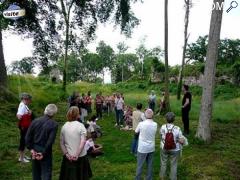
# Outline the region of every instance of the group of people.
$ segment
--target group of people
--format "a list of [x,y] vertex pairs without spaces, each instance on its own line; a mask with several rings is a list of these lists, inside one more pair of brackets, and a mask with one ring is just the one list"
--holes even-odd
[[[65,180],[82,179],[88,179],[92,177],[92,173],[88,157],[95,157],[103,154],[103,147],[99,144],[95,143],[96,138],[102,137],[101,127],[97,125],[97,120],[102,117],[103,105],[106,98],[110,100],[105,102],[109,105],[109,109],[115,111],[116,119],[116,126],[122,127],[124,119],[125,124],[129,129],[134,131],[134,135],[131,148],[132,153],[137,156],[136,180],[140,180],[145,160],[147,164],[147,180],[152,180],[152,170],[153,156],[155,149],[155,137],[157,130],[157,124],[153,119],[155,104],[149,101],[149,107],[142,112],[142,104],[138,102],[135,110],[129,106],[124,106],[124,98],[122,94],[113,94],[113,96],[108,96],[104,98],[101,93],[97,94],[95,100],[96,116],[94,115],[87,121],[83,120],[88,116],[82,116],[82,113],[87,113],[91,115],[93,100],[89,91],[85,97],[84,93],[80,98],[79,93],[74,92],[69,99],[69,108],[66,117],[67,121],[61,129],[60,138],[60,145],[63,155],[61,169],[59,179]],[[21,97],[21,101],[18,108],[17,117],[19,120],[18,126],[20,131],[19,160],[21,162],[28,163],[32,159],[32,172],[34,180],[51,179],[52,173],[52,146],[55,140],[58,128],[58,123],[54,121],[54,117],[58,110],[56,104],[50,104],[46,106],[43,116],[33,120],[33,116],[31,111],[28,106],[31,102],[31,96],[24,92]],[[167,123],[161,126],[160,130],[161,140],[161,162],[160,177],[165,177],[167,159],[170,158],[171,164],[171,179],[177,179],[177,162],[183,145],[188,143],[183,134],[187,135],[189,132],[189,113],[191,106],[191,94],[187,85],[183,86],[184,95],[182,103],[182,114],[184,126],[184,133],[182,133],[179,127],[173,124],[175,116],[173,112],[169,112],[165,115]],[[25,146],[31,151],[31,158],[25,155]],[[151,98],[156,104],[156,96],[152,90],[151,94]]]
[[[31,102],[31,96],[24,92],[21,97],[21,101],[18,108],[17,117],[19,120],[18,126],[20,130],[20,143],[19,150],[20,154],[19,161],[21,162],[28,163],[30,159],[32,159],[32,170],[33,180],[50,180],[52,176],[52,146],[55,140],[58,128],[58,123],[53,119],[58,110],[57,106],[54,104],[50,104],[46,106],[43,116],[32,120],[32,113],[28,106]],[[96,123],[97,118],[93,115],[84,125],[80,120],[80,114],[79,107],[75,106],[70,106],[66,116],[67,121],[61,129],[60,136],[60,145],[63,155],[61,169],[59,179],[62,180],[86,180],[92,178],[92,173],[89,162],[88,157],[95,157],[103,154],[102,150],[102,146],[94,143],[95,139],[101,136],[101,128]],[[31,153],[31,158],[26,157],[25,153],[25,147],[27,147]]]
[[[134,137],[132,144],[132,151],[137,157],[137,164],[135,180],[140,180],[142,173],[144,164],[146,161],[147,169],[146,180],[152,180],[153,163],[153,159],[155,150],[155,137],[157,132],[158,126],[156,122],[154,122],[154,113],[151,109],[147,109],[144,113],[144,119],[142,119],[141,104],[137,104],[137,109],[134,113],[138,118],[133,120]],[[177,179],[177,165],[183,145],[187,145],[187,138],[183,135],[181,130],[178,126],[174,125],[175,116],[173,112],[168,112],[165,116],[166,120],[166,124],[162,125],[159,131],[161,139],[160,142],[161,163],[160,167],[160,178],[163,179],[166,177],[167,162],[170,160],[170,179],[175,180]]]

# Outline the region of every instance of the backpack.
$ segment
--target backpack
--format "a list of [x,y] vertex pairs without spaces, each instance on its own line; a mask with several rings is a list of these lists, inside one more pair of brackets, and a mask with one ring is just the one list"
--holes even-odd
[[172,131],[174,127],[173,125],[172,129],[168,129],[167,126],[166,124],[166,126],[167,132],[165,136],[165,140],[164,147],[165,150],[171,150],[176,148],[176,144],[174,140],[174,135]]

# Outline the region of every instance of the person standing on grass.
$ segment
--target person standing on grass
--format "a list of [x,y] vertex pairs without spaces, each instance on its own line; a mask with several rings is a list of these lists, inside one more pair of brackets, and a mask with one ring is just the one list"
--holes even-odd
[[[138,125],[142,120],[143,122],[142,116],[143,118],[144,114],[142,111],[141,113],[142,105],[141,103],[137,103],[136,109],[137,110],[133,111],[132,119],[133,119],[132,125],[133,123],[133,127],[132,127],[134,131],[135,131]],[[131,151],[133,154],[137,154],[138,138],[139,137],[134,135],[133,141],[132,144]]]
[[121,96],[122,95],[118,94],[117,95],[115,99],[115,108],[116,118],[116,122],[115,126],[119,126],[121,125],[122,127],[123,122],[124,106],[124,101]]
[[147,164],[147,171],[146,180],[150,180],[154,179],[152,177],[153,168],[152,163],[153,165],[153,159],[155,148],[155,137],[157,129],[157,123],[153,121],[153,112],[151,109],[147,109],[145,112],[146,121],[145,119],[144,121],[139,123],[135,131],[136,134],[140,134],[139,135],[137,158],[137,164],[136,175],[135,180],[140,180],[141,178],[142,170],[145,160]]
[[20,144],[18,149],[19,149],[20,156],[18,160],[20,162],[28,163],[30,159],[29,157],[25,156],[25,137],[28,129],[31,123],[32,117],[32,113],[28,106],[31,102],[31,98],[33,98],[28,94],[26,93],[22,93],[21,96],[21,101],[19,105],[18,110],[16,115],[19,121],[18,123],[18,127],[20,131]]
[[165,177],[167,165],[167,161],[170,160],[170,179],[173,180],[177,180],[177,165],[179,157],[180,157],[181,145],[183,145],[185,140],[179,127],[174,125],[173,123],[175,118],[175,116],[173,112],[168,112],[165,117],[166,117],[167,124],[162,125],[160,132],[161,139],[160,146],[161,151],[160,153],[161,159],[160,178],[160,179],[164,179]]
[[189,91],[189,86],[187,85],[183,85],[183,91],[184,95],[182,101],[182,120],[184,127],[184,134],[188,135],[189,133],[189,113],[191,109],[191,105],[192,97],[191,93]]
[[86,98],[86,107],[88,114],[91,114],[92,113],[92,109],[91,105],[92,107],[92,102],[91,91],[88,91]]
[[86,137],[87,133],[86,129],[83,124],[76,120],[79,118],[79,110],[77,107],[73,106],[68,110],[67,114],[67,118],[68,122],[66,122],[63,126],[61,130],[60,137],[60,143],[61,149],[63,153],[63,157],[60,174],[59,180],[87,180],[91,178],[92,177],[92,173],[88,159],[87,154],[87,152],[84,146],[86,142]]
[[103,104],[103,98],[101,94],[102,93],[98,93],[97,95],[96,93],[95,105],[97,117],[100,119],[102,118]]
[[51,180],[52,178],[52,146],[55,140],[57,132],[58,126],[58,124],[53,119],[54,116],[57,112],[57,106],[54,104],[50,104],[48,105],[47,105],[44,112],[44,116],[41,117],[34,120],[29,128],[27,132],[26,138],[26,142],[27,148],[31,151],[32,157],[32,170],[33,180]]
[[150,95],[149,96],[148,102],[150,110],[151,108],[154,113],[156,102],[156,96],[154,91],[152,90]]

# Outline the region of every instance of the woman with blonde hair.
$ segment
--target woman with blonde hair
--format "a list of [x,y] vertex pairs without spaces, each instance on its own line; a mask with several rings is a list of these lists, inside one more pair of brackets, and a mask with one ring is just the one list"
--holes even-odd
[[89,162],[87,157],[87,153],[84,147],[86,140],[87,131],[86,130],[83,124],[78,121],[80,115],[79,114],[79,108],[75,106],[72,106],[68,111],[66,116],[68,121],[63,126],[61,130],[60,139],[60,143],[62,151],[64,155],[63,157],[60,175],[60,180],[87,180],[91,178],[92,174]]

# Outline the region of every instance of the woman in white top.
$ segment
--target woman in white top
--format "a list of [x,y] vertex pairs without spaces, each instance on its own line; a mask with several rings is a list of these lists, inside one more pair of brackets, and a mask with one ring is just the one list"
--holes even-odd
[[19,120],[18,125],[20,132],[20,144],[18,149],[19,149],[20,156],[18,160],[20,162],[28,163],[30,158],[26,156],[25,155],[25,151],[24,153],[25,147],[25,137],[29,126],[30,126],[32,115],[32,113],[28,107],[28,106],[31,102],[31,97],[30,95],[26,93],[22,93],[21,96],[21,101],[19,105],[18,110],[16,115],[18,119]]
[[79,118],[79,108],[75,106],[73,106],[68,110],[67,117],[68,122],[65,123],[61,130],[60,139],[60,143],[63,154],[64,154],[61,169],[60,176],[60,180],[78,180],[76,179],[86,180],[90,179],[92,176],[92,174],[89,162],[87,157],[87,153],[84,147],[86,140],[86,136],[87,132],[83,124],[76,120]]

